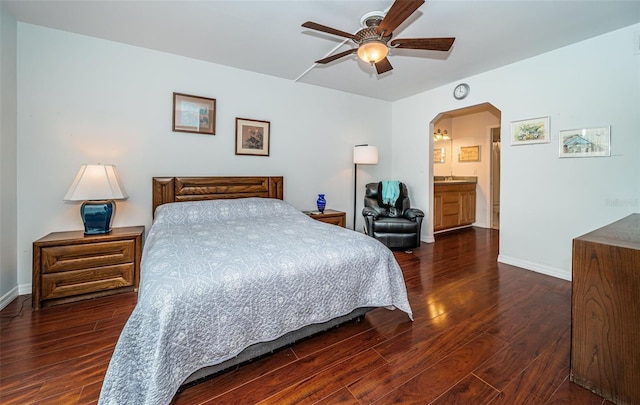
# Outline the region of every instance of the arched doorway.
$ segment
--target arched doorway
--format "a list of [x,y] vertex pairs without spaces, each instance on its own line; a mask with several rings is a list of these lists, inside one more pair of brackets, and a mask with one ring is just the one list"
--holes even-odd
[[[442,181],[452,181],[448,186],[464,180],[476,179],[473,226],[499,229],[500,195],[500,140],[501,111],[488,102],[468,107],[439,113],[431,122],[431,134],[433,134],[433,174],[434,188],[432,216],[433,232],[437,233],[457,228],[455,224],[456,218],[460,219],[461,226],[470,226],[469,220],[462,211],[457,218],[452,213],[457,204],[462,204],[465,196],[461,195],[460,203],[450,198],[449,205],[444,207],[444,211],[449,212],[450,216],[443,225],[438,209],[442,210],[442,195],[435,191],[443,189]],[[465,202],[469,203],[470,197]]]

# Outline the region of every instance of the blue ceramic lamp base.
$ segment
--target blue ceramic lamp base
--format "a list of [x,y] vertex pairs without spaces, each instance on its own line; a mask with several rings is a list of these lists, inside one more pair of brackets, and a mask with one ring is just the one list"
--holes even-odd
[[80,210],[85,229],[84,235],[94,235],[105,234],[111,232],[111,225],[113,216],[115,212],[115,202],[112,200],[91,200],[89,201],[84,201]]

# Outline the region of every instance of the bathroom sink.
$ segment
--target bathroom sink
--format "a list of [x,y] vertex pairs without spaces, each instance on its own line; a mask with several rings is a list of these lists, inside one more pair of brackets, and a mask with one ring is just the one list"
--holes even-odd
[[477,177],[471,176],[434,176],[434,184],[448,184],[469,183],[477,183]]

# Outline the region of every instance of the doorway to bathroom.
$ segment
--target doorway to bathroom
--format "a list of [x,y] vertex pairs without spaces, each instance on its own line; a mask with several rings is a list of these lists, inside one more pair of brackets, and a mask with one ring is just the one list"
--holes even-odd
[[[432,170],[434,186],[432,221],[435,233],[457,228],[453,223],[458,219],[459,227],[466,226],[499,229],[500,225],[500,157],[501,111],[489,103],[476,105],[440,113],[431,122],[431,133],[433,137],[433,163]],[[456,183],[460,183],[458,200],[447,194],[443,194],[444,185],[452,189]],[[475,199],[468,195],[468,190],[462,190],[462,183],[475,183]],[[470,222],[468,206],[471,201],[475,217]],[[454,208],[460,205],[459,214],[454,213]]]

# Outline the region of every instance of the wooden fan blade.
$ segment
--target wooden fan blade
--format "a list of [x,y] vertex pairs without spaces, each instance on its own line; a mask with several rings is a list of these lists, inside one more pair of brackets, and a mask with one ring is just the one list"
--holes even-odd
[[393,68],[388,59],[388,58],[385,57],[384,59],[376,63],[375,65],[378,76],[379,75],[389,71],[393,69]]
[[303,27],[323,32],[343,37],[351,39],[355,39],[355,35],[336,29],[329,27],[316,23],[308,21],[301,25]]
[[426,38],[404,39],[395,39],[390,42],[390,46],[393,48],[416,49],[424,50],[447,51],[451,48],[455,40],[452,36],[447,38]]
[[338,53],[316,61],[314,62],[320,64],[325,64],[333,61],[343,57],[357,52],[357,48],[356,48]]
[[385,37],[391,35],[396,28],[401,24],[423,4],[426,0],[396,0],[378,27],[377,32],[380,36],[384,32]]

